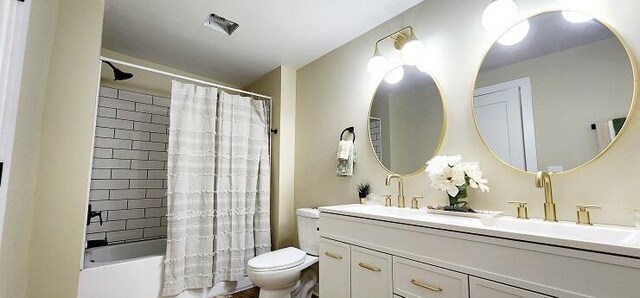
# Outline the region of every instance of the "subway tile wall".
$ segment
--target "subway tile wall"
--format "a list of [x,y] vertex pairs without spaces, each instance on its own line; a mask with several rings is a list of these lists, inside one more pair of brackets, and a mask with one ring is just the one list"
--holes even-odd
[[170,99],[122,90],[100,87],[95,133],[94,155],[91,180],[90,203],[93,211],[102,211],[104,223],[100,226],[98,217],[93,218],[87,229],[87,240],[107,239],[110,245],[166,237],[166,224],[167,202],[166,198],[167,176],[167,157],[169,114]]

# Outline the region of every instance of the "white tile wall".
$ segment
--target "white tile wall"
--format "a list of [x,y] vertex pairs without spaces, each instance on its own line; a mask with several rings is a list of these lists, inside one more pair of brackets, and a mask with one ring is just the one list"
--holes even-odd
[[102,239],[106,236],[110,244],[129,242],[166,237],[166,169],[170,99],[105,87],[101,86],[95,132],[96,133],[90,197],[93,211],[103,211],[104,224],[100,227],[98,218],[94,218],[87,228],[87,240]]
[[382,149],[381,120],[377,118],[369,118],[369,122],[370,136],[372,144],[374,151],[377,156],[379,160],[382,160]]

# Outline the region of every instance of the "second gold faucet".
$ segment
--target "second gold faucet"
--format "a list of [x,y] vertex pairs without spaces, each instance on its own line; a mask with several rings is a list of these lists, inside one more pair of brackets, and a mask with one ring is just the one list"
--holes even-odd
[[403,208],[405,208],[405,203],[403,191],[403,182],[401,176],[400,176],[396,174],[389,174],[385,179],[385,185],[389,186],[391,181],[391,179],[396,178],[398,181],[398,207]]
[[545,200],[544,205],[545,221],[557,221],[556,214],[556,209],[555,204],[553,200],[553,196],[552,189],[550,173],[542,171],[538,171],[536,176],[535,185],[539,188],[544,188]]

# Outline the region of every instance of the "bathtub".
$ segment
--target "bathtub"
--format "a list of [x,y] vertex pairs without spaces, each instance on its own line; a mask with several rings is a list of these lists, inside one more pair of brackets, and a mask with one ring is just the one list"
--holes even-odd
[[[164,256],[166,248],[166,239],[153,240],[130,243],[87,249],[85,252],[83,268],[80,273],[78,297],[85,298],[110,298],[114,297],[125,298],[155,298],[160,297],[162,282]],[[184,298],[192,298],[213,297],[231,293],[253,287],[252,281],[247,277],[239,282],[221,282],[208,289],[186,291],[177,297]]]

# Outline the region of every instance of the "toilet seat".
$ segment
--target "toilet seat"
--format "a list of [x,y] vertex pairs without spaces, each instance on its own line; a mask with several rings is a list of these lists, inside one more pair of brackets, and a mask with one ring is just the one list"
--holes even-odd
[[248,269],[257,272],[283,270],[301,265],[305,261],[306,253],[299,249],[292,247],[289,247],[262,254],[249,260],[247,264]]

